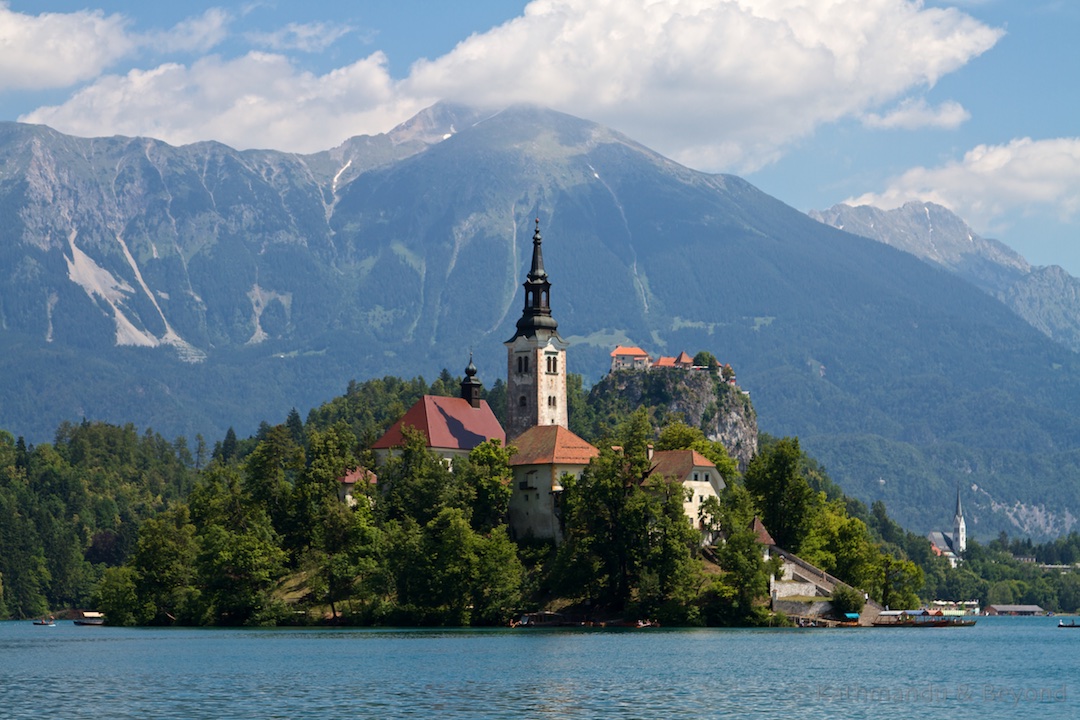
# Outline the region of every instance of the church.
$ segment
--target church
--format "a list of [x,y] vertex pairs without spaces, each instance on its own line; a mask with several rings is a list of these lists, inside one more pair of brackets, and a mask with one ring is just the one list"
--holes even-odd
[[[403,442],[402,428],[409,425],[425,435],[429,449],[443,457],[448,464],[488,439],[496,439],[517,449],[510,462],[513,478],[508,520],[511,537],[561,541],[561,477],[579,476],[600,451],[568,429],[566,341],[559,335],[558,324],[550,312],[551,284],[544,266],[539,219],[532,240],[531,264],[524,284],[524,307],[513,336],[503,344],[507,349],[507,409],[505,433],[485,401],[480,399],[480,385],[471,358],[459,398],[424,396],[373,445],[380,463]],[[692,451],[672,451],[673,456],[657,453],[649,474],[670,475],[695,492],[684,506],[693,523],[698,524],[697,510],[708,496],[718,495],[725,485],[714,464]]]
[[937,555],[945,557],[953,568],[957,567],[966,549],[966,524],[963,514],[959,485],[957,491],[952,533],[937,531],[930,532],[927,537],[930,542],[933,552]]

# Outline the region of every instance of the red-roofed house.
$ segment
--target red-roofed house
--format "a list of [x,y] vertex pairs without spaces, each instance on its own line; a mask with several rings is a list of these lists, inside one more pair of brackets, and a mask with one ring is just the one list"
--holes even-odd
[[693,359],[686,351],[682,351],[675,359],[675,366],[684,369],[691,369],[693,366]]
[[632,369],[636,370],[649,368],[650,363],[650,356],[643,350],[637,347],[631,347],[617,346],[611,353],[611,371],[626,369]]
[[[688,492],[688,499],[684,500],[684,511],[696,528],[704,530],[705,524],[700,515],[701,505],[710,497],[719,498],[719,493],[725,488],[725,483],[714,463],[695,450],[677,450],[657,451],[652,454],[648,477],[662,477],[681,482]],[[715,539],[708,535],[703,537],[703,542],[710,543]]]
[[354,492],[355,488],[358,483],[362,484],[366,483],[372,485],[377,484],[377,477],[375,473],[363,467],[358,467],[338,479],[339,485],[338,495],[340,500],[345,503],[350,507],[355,506],[357,501],[354,496]]
[[512,443],[517,449],[510,462],[514,477],[513,493],[509,505],[509,525],[513,538],[528,537],[561,541],[560,513],[561,479],[566,473],[578,477],[591,460],[600,453],[596,448],[564,427],[557,425],[536,425],[518,436]]
[[672,368],[676,367],[676,357],[661,356],[652,365],[653,368]]
[[470,360],[462,386],[461,398],[425,395],[418,401],[371,446],[380,465],[394,450],[404,445],[403,427],[409,426],[422,433],[427,440],[427,447],[452,464],[454,458],[465,456],[474,448],[487,440],[497,439],[505,445],[505,433],[486,401],[479,399],[480,383],[476,378],[476,369]]

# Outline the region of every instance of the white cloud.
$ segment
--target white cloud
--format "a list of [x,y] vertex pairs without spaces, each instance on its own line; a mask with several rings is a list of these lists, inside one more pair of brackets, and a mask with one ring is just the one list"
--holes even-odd
[[306,52],[321,52],[345,35],[353,31],[350,26],[333,25],[326,23],[317,22],[304,24],[290,23],[286,27],[271,33],[248,33],[246,36],[253,44],[278,51],[294,49]]
[[209,55],[189,66],[170,62],[148,71],[134,70],[123,76],[108,76],[75,94],[68,102],[60,106],[40,108],[20,120],[46,124],[72,134],[86,136],[107,134],[145,135],[180,144],[212,139],[240,148],[258,147],[304,151],[328,149],[338,140],[356,133],[356,128],[387,128],[422,108],[395,98],[384,55],[378,53],[322,76],[299,71],[280,54],[253,52],[232,60]]
[[185,51],[192,52],[206,52],[221,43],[228,35],[228,26],[232,19],[228,13],[218,8],[210,8],[202,15],[182,21],[168,31],[151,33],[142,38],[142,43],[158,50],[177,52]]
[[[241,59],[203,59],[190,67],[172,66],[102,78],[57,107],[39,109],[25,118],[77,134],[151,134],[173,142],[212,138],[233,144],[303,150],[330,147],[351,135],[384,131],[416,109],[442,98],[495,107],[519,101],[535,102],[610,125],[697,169],[751,171],[777,158],[789,144],[812,133],[819,125],[847,117],[858,117],[932,84],[993,46],[1002,34],[955,9],[928,8],[913,0],[533,0],[519,18],[467,38],[443,57],[417,62],[403,81],[391,81],[380,53],[318,78],[301,72],[283,56],[253,53]],[[286,30],[273,43],[317,42],[320,34]],[[249,65],[259,68],[272,63],[275,74],[242,74]],[[240,107],[270,123],[248,121]],[[939,123],[950,114],[945,106],[936,110]],[[179,86],[179,103],[167,98]]]
[[101,10],[32,15],[11,11],[8,3],[0,0],[0,90],[53,88],[66,87],[95,78],[122,59],[146,47],[158,52],[192,51],[205,52],[223,40],[227,32],[228,14],[218,9],[210,9],[200,16],[185,20],[168,30],[142,34],[131,32],[129,20],[120,14],[105,15]]
[[522,16],[482,35],[471,36],[443,58],[417,64],[402,87],[415,96],[446,97],[490,105],[515,100],[535,101],[609,124],[691,165],[750,171],[769,161],[789,143],[812,132],[818,125],[849,116],[859,116],[916,88],[927,87],[994,45],[1003,34],[954,9],[929,9],[909,0],[666,0],[630,3],[620,0],[534,0]]
[[863,123],[869,127],[888,129],[897,129],[912,130],[927,127],[934,127],[948,129],[955,129],[970,118],[970,113],[961,105],[954,101],[948,101],[935,108],[928,106],[923,99],[915,100],[908,98],[903,101],[894,109],[884,115],[873,113],[863,116]]
[[122,16],[115,14],[106,16],[102,11],[85,10],[72,13],[45,13],[35,16],[11,11],[7,2],[0,2],[0,90],[64,87],[93,78],[116,61],[133,50],[136,43],[127,30],[128,21]]
[[894,179],[883,193],[870,193],[844,202],[854,205],[871,205],[885,209],[892,209],[912,200],[936,202],[952,210],[976,227],[992,226],[994,221],[1010,213],[1055,213],[1062,222],[1074,221],[1080,211],[1080,138],[1061,138],[1042,140],[1021,138],[1004,145],[980,145],[967,152],[963,158],[935,168],[915,167]]

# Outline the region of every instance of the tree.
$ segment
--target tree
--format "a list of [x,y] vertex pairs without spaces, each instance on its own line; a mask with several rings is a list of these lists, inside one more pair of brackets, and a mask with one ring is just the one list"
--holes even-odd
[[217,465],[211,467],[190,495],[191,514],[197,529],[196,534],[198,550],[195,562],[205,615],[210,620],[224,624],[259,624],[272,619],[276,610],[270,596],[270,590],[284,570],[285,553],[279,548],[278,539],[265,509],[245,493],[242,475],[235,465]]
[[139,624],[141,618],[154,612],[144,607],[140,601],[136,585],[137,581],[137,573],[132,566],[107,567],[94,591],[94,605],[104,613],[107,624],[117,626],[129,626]]
[[230,462],[236,457],[238,448],[238,440],[234,429],[230,426],[227,430],[225,437],[220,447],[220,453],[219,457],[221,461],[226,463]]
[[724,575],[708,587],[705,594],[705,618],[709,625],[734,625],[759,624],[758,600],[768,595],[769,573],[760,544],[755,533],[746,525],[729,531],[724,543],[717,548],[717,562],[724,571]]
[[819,500],[800,470],[801,451],[797,439],[783,438],[764,448],[751,460],[745,475],[745,483],[761,512],[762,520],[779,546],[796,553],[800,551],[804,539],[810,531],[810,524]]
[[918,605],[918,591],[923,585],[923,571],[909,560],[899,559],[885,553],[882,557],[878,579],[880,590],[881,603],[891,609],[901,609],[914,607]]
[[733,482],[739,473],[736,461],[731,458],[723,444],[718,442],[708,440],[700,429],[692,427],[680,421],[667,425],[661,430],[655,445],[657,450],[666,450],[689,449],[696,450],[716,465],[718,472],[727,484]]
[[284,425],[278,425],[267,429],[263,434],[263,438],[245,461],[246,488],[253,500],[261,505],[268,514],[276,531],[282,533],[287,530],[290,517],[293,488],[297,477],[305,467],[304,447],[296,443],[289,428]]
[[297,410],[294,406],[288,414],[285,424],[294,443],[302,448],[305,444],[305,435],[304,424]]
[[850,613],[857,614],[861,612],[865,603],[865,598],[864,594],[850,587],[840,586],[836,586],[831,595],[830,601],[834,615],[841,618]]
[[484,535],[505,523],[512,491],[512,474],[509,463],[515,449],[502,447],[500,441],[496,439],[486,441],[475,447],[465,459],[458,461],[452,477],[457,498],[447,498],[454,506],[466,509],[473,529]]
[[[169,624],[182,620],[191,620],[197,614],[192,602],[197,596],[195,585],[196,529],[190,521],[190,514],[187,505],[178,505],[157,516],[144,520],[139,528],[139,538],[132,558],[133,582],[139,601],[139,608],[130,608],[135,622],[142,624]],[[106,590],[112,592],[111,600],[127,608],[123,596],[127,578],[114,573]]]
[[715,356],[710,351],[701,350],[694,355],[693,362],[693,366],[706,367],[712,370],[720,366]]
[[428,450],[425,436],[415,429],[407,427],[403,429],[404,444],[399,453],[389,458],[379,471],[381,494],[377,506],[380,518],[385,521],[412,518],[420,525],[425,525],[437,516],[446,503],[448,494],[453,488],[451,473],[442,459]]

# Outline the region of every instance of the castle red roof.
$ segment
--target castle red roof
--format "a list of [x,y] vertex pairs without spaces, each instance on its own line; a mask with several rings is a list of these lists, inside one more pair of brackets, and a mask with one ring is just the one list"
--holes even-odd
[[517,448],[517,452],[512,456],[510,462],[510,466],[563,464],[570,465],[586,465],[593,458],[599,455],[599,450],[566,428],[559,425],[541,425],[530,428],[513,440],[512,444]]
[[480,401],[480,406],[475,408],[466,400],[459,397],[446,397],[426,395],[416,402],[402,418],[395,423],[373,444],[372,449],[386,449],[404,446],[403,427],[410,426],[421,432],[427,439],[429,448],[467,451],[490,439],[496,439],[505,444],[505,433],[486,401]]
[[648,357],[648,353],[637,347],[630,347],[618,346],[610,353],[611,357],[627,356]]

